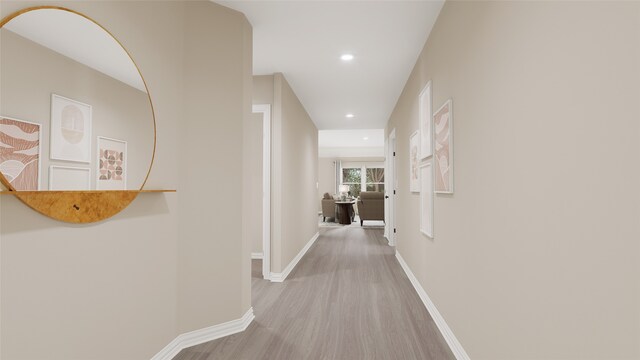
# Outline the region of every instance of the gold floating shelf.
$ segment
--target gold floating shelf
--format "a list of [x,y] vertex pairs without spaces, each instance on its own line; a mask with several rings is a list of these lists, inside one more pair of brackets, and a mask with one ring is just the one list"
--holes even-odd
[[155,189],[157,190],[94,190],[60,191],[52,190],[30,191],[16,191],[4,190],[0,191],[0,195],[19,195],[26,194],[31,195],[35,194],[58,193],[56,194],[67,193],[112,193],[116,192],[125,193],[129,192],[140,193],[158,193],[177,192],[177,190],[161,190]]
[[100,221],[111,217],[125,208],[141,193],[152,193],[175,192],[177,190],[108,190],[106,191],[98,190],[96,191],[1,191],[0,195],[11,195],[15,196],[31,208],[45,215],[64,222],[73,223],[88,223]]

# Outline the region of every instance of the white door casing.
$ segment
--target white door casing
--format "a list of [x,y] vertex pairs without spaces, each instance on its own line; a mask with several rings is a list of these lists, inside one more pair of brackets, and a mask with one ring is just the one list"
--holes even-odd
[[263,254],[263,278],[270,281],[271,267],[271,250],[271,193],[270,182],[271,172],[271,104],[260,104],[254,105],[252,109],[253,113],[261,113],[263,117],[263,149],[262,154],[263,158],[262,165],[263,163],[262,210],[263,217],[262,222]]

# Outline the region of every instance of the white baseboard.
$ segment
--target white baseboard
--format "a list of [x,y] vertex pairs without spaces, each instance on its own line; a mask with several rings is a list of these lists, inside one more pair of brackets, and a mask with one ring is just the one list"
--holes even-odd
[[186,348],[244,331],[248,327],[255,317],[253,313],[253,308],[250,308],[241,318],[224,323],[205,328],[182,334],[177,337],[150,360],[171,360],[182,350]]
[[251,259],[263,259],[264,256],[262,252],[252,252],[251,255]]
[[309,241],[304,247],[296,256],[287,266],[282,273],[277,273],[271,272],[270,277],[271,282],[283,282],[301,259],[313,244],[317,240],[319,236],[319,232],[317,232]]
[[419,282],[397,250],[396,251],[396,257],[418,294],[434,321],[450,348],[457,360],[471,360],[447,324]]

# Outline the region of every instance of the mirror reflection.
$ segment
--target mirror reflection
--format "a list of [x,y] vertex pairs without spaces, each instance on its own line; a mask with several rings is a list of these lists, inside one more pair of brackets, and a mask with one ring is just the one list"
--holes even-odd
[[11,190],[139,190],[144,183],[152,162],[155,139],[154,119],[147,89],[137,68],[122,46],[106,31],[94,22],[78,14],[60,9],[37,9],[22,14],[7,22],[0,30],[0,170],[3,184]]

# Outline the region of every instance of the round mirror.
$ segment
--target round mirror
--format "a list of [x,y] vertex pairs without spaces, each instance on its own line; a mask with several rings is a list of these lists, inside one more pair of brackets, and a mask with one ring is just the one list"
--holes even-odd
[[19,12],[3,19],[0,36],[0,180],[9,190],[26,191],[51,190],[77,191],[106,190],[141,190],[148,176],[152,163],[155,146],[155,124],[152,106],[146,85],[136,65],[121,44],[106,30],[88,17],[68,9],[49,7],[39,7]]

